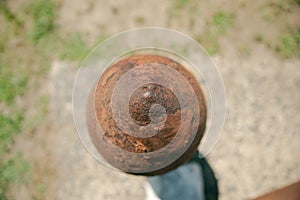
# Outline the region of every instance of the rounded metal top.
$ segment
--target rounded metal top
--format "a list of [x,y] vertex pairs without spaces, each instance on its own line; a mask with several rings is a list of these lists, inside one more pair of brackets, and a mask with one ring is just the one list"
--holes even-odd
[[[206,106],[203,94],[198,82],[194,76],[186,67],[172,59],[163,56],[148,54],[126,56],[110,65],[99,78],[97,83],[91,92],[89,100],[87,117],[89,130],[90,135],[95,146],[104,159],[108,161],[111,165],[125,172],[150,175],[162,173],[172,169],[183,163],[191,157],[196,150],[205,130],[206,118]],[[150,169],[162,164],[161,169],[150,170]],[[166,161],[166,165],[162,165]]]

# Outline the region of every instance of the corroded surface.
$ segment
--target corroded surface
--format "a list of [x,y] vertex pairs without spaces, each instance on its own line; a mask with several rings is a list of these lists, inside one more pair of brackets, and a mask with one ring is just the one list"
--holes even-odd
[[[158,172],[154,172],[149,174],[157,174],[174,168],[188,159],[196,150],[205,129],[206,115],[206,108],[203,94],[195,77],[180,64],[168,58],[155,55],[134,55],[121,60],[115,63],[104,72],[91,94],[88,107],[88,115],[89,131],[93,142],[102,156],[111,164],[117,168],[125,170],[130,170],[131,166],[126,165],[127,160],[136,165],[131,168],[143,168],[151,162],[163,162],[163,159],[153,159],[141,160],[135,157],[129,157],[125,154],[116,155],[108,148],[113,148],[117,147],[129,152],[136,153],[144,153],[153,152],[165,146],[171,142],[176,135],[180,127],[183,126],[183,133],[180,139],[170,148],[170,152],[166,151],[165,156],[172,156],[177,149],[182,150],[189,141],[190,146],[186,150],[177,160]],[[182,107],[172,89],[156,83],[151,83],[142,85],[134,91],[132,91],[129,102],[129,111],[131,119],[141,128],[141,136],[143,135],[143,127],[163,122],[163,126],[157,130],[157,134],[149,137],[139,137],[127,134],[126,130],[121,129],[114,118],[111,100],[115,86],[122,76],[132,69],[146,65],[150,66],[158,63],[165,66],[180,73],[188,82],[196,95],[200,113],[198,124],[192,121],[184,122],[181,115],[183,111],[190,117],[186,119],[193,119],[194,112],[192,107]],[[187,102],[193,102],[189,97],[188,90],[183,84],[177,93],[185,97]],[[164,74],[165,77],[175,82],[179,80],[170,74]],[[198,130],[195,137],[190,137],[192,128],[196,128]],[[136,79],[147,79],[147,77],[140,76],[136,74]],[[102,140],[109,145],[104,148]],[[163,73],[159,71],[152,72],[152,74]],[[125,87],[123,92],[128,92]],[[103,130],[101,132],[97,125]],[[124,117],[122,120],[129,120]]]

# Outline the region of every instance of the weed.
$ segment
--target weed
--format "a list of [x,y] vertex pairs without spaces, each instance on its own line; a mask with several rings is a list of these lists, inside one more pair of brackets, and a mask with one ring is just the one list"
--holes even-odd
[[199,4],[200,2],[197,0],[173,0],[171,6],[167,9],[166,16],[167,14],[167,19],[166,24],[170,27],[173,22],[176,23],[180,23],[180,21],[190,21],[191,18],[196,17],[196,18],[200,17],[202,13],[200,13]]
[[265,4],[260,6],[259,11],[261,12],[261,16],[264,21],[270,22],[274,22],[276,19],[276,14],[279,14],[276,9],[272,8],[273,7],[268,4]]
[[24,113],[16,111],[20,109],[15,100],[17,96],[25,95],[29,74],[32,80],[36,79],[34,72],[36,72],[35,66],[40,66],[45,63],[44,58],[47,58],[46,51],[39,51],[38,45],[33,45],[31,41],[27,39],[27,33],[32,29],[30,37],[36,44],[40,42],[42,38],[49,35],[53,32],[54,9],[52,1],[40,0],[32,4],[27,9],[21,8],[16,13],[11,12],[6,4],[7,0],[0,0],[0,10],[2,11],[4,28],[0,27],[0,101],[1,105],[0,116],[0,199],[6,199],[11,186],[25,183],[26,185],[30,177],[30,165],[24,160],[20,154],[15,153],[13,145],[15,137],[23,131],[24,123]]
[[33,21],[33,34],[32,32],[33,41],[36,42],[40,40],[41,38],[50,33],[54,30],[54,26],[55,12],[56,4],[51,0],[39,0],[35,2],[30,6],[30,12],[32,13]]
[[8,4],[8,0],[0,0],[0,13],[3,13],[3,15],[7,20],[12,22],[19,27],[23,26],[23,21],[21,21],[19,17],[18,17],[12,12],[11,11],[8,7],[7,2]]
[[41,183],[39,183],[36,187],[37,192],[39,197],[42,197],[39,199],[44,199],[45,197],[45,193],[47,190],[47,186],[45,184]]
[[30,171],[30,167],[28,163],[24,160],[20,154],[18,154],[13,158],[4,163],[2,168],[1,169],[1,178],[12,183],[17,183],[15,184],[27,182],[29,178],[25,174]]
[[262,17],[265,21],[270,22],[275,22],[276,18],[275,12],[274,14],[272,11],[268,11],[270,12],[266,12]]
[[261,42],[265,39],[264,38],[262,34],[256,34],[254,37],[255,41],[260,42]]
[[10,145],[12,144],[14,135],[20,133],[21,129],[21,124],[23,120],[23,115],[21,114],[16,114],[16,115],[12,117],[10,116],[6,116],[0,113],[0,142],[1,140],[0,149],[0,155],[3,153],[8,152]]
[[88,6],[86,10],[88,12],[94,11],[93,10],[95,7],[95,1],[90,1],[88,4]]
[[13,137],[17,134],[21,132],[21,127],[23,119],[23,114],[17,114],[13,116],[7,116],[0,113],[0,158],[1,156],[0,163],[0,199],[7,199],[6,196],[7,192],[12,184],[18,184],[26,182],[30,177],[28,172],[30,168],[27,162],[23,160],[20,154],[15,155],[13,158],[6,160],[4,155],[8,153],[13,142]]
[[290,32],[292,33],[287,33],[279,35],[277,41],[276,50],[282,57],[287,58],[296,57],[300,57],[300,28],[298,31]]
[[233,26],[234,22],[234,14],[232,13],[227,13],[219,11],[220,12],[215,13],[213,17],[214,22],[215,26],[217,26],[220,32],[221,31],[225,31],[229,28]]
[[200,36],[196,37],[196,41],[198,41],[206,50],[209,55],[213,55],[219,52],[220,48],[219,41],[218,42],[218,37],[214,35],[210,35],[207,31],[206,33]]
[[242,0],[240,3],[240,7],[243,8],[244,8],[248,5],[247,4],[245,0]]
[[241,46],[240,46],[238,50],[239,50],[240,54],[243,56],[249,56],[251,54],[251,50],[248,46],[244,45],[243,45]]
[[27,81],[27,77],[25,76],[20,76],[17,72],[13,71],[7,67],[0,63],[0,86],[1,84],[0,91],[0,101],[4,102],[7,105],[12,105],[13,102],[15,97],[24,94],[25,89]]
[[280,1],[276,2],[275,6],[282,11],[286,12],[290,12],[291,10],[291,3],[289,2],[283,1]]
[[114,6],[110,6],[112,7],[110,8],[112,13],[115,15],[117,15],[119,11],[120,10],[116,7]]
[[6,196],[10,186],[13,184],[17,184],[26,183],[30,178],[30,165],[24,160],[20,154],[17,154],[16,156],[9,160],[5,162],[0,162],[0,199],[2,200],[6,200],[8,196]]
[[213,15],[212,21],[209,21],[206,28],[204,33],[196,37],[196,40],[203,45],[209,54],[212,55],[218,53],[220,49],[219,40],[220,37],[230,28],[234,25],[234,14],[232,13],[228,13],[220,11]]
[[[290,1],[286,1],[276,0],[278,1],[273,1],[266,4],[261,5],[259,9],[261,13],[262,19],[263,19],[268,22],[275,22],[278,17],[282,14],[284,13],[288,13],[292,11],[293,6],[297,6],[294,2]],[[298,0],[295,0],[296,4]]]
[[180,9],[186,6],[191,0],[177,0],[175,1],[174,2],[174,8],[176,9]]
[[61,59],[68,60],[80,60],[84,59],[84,57],[88,55],[89,49],[87,45],[83,40],[79,34],[70,34],[70,36],[66,38],[63,42],[64,43],[63,46],[61,54]]
[[139,25],[140,25],[144,24],[145,20],[146,19],[142,16],[136,16],[134,19],[135,23]]

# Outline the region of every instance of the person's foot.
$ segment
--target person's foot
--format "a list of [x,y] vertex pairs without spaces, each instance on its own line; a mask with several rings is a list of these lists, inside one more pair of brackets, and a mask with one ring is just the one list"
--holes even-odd
[[218,190],[217,181],[212,170],[207,161],[203,157],[202,159],[198,151],[188,162],[174,170],[167,173],[161,175],[148,177],[148,182],[145,187],[146,190],[147,200],[180,200],[185,199],[194,200],[214,200],[218,199]]

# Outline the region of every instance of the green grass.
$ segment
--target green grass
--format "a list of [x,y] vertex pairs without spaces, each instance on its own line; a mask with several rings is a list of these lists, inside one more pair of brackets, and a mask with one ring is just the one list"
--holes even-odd
[[198,7],[199,1],[197,0],[173,0],[169,7],[166,11],[167,19],[166,23],[169,27],[172,23],[180,23],[180,22],[183,18],[188,19],[189,22],[193,17],[198,18],[201,14],[199,11]]
[[90,50],[90,49],[87,45],[82,38],[80,34],[74,33],[76,34],[70,34],[66,39],[62,41],[63,47],[61,50],[60,57],[61,59],[66,60],[78,60],[80,61],[84,59],[88,54]]
[[34,2],[34,3],[30,5],[29,10],[32,15],[33,22],[32,33],[32,37],[35,42],[39,41],[41,38],[49,34],[54,31],[54,27],[55,13],[56,3],[55,5],[54,1],[48,0],[39,0]]
[[[43,184],[34,177],[47,176],[48,170],[43,162],[37,166],[46,170],[39,173],[33,170],[34,165],[23,159],[23,157],[14,146],[17,138],[22,134],[26,132],[26,136],[33,137],[38,127],[42,124],[46,117],[47,113],[48,96],[40,96],[39,89],[40,80],[46,76],[53,60],[61,59],[75,61],[80,61],[88,54],[89,50],[88,46],[82,37],[76,33],[61,35],[57,31],[59,27],[55,26],[56,10],[57,6],[54,0],[31,0],[25,3],[19,10],[12,12],[7,5],[7,1],[0,0],[0,16],[1,20],[0,31],[0,200],[10,199],[10,191],[15,187],[24,186],[32,199],[43,199],[47,192],[47,180]],[[27,90],[36,90],[36,94],[32,96],[28,96]],[[105,39],[106,35],[101,35],[99,41]],[[33,110],[29,110],[33,107],[32,102],[36,103]]]
[[200,35],[196,36],[195,38],[198,42],[202,44],[209,54],[212,55],[218,53],[220,49],[219,40],[220,37],[226,33],[234,24],[234,15],[235,14],[221,11],[218,11],[213,15],[212,20],[207,22],[207,26],[205,28],[205,32]]
[[5,158],[12,153],[10,153],[10,149],[13,144],[15,135],[20,134],[21,130],[23,119],[24,118],[22,114],[16,114],[13,116],[7,116],[0,113],[0,158],[1,156],[0,163],[0,199],[3,200],[7,199],[7,193],[12,184],[21,184],[27,182],[30,178],[30,167],[28,163],[24,160],[20,154],[13,155],[13,158]]
[[[47,66],[51,60],[56,57],[64,60],[75,61],[80,61],[88,54],[89,50],[88,46],[78,33],[74,33],[68,34],[64,37],[59,35],[56,31],[56,27],[55,23],[56,13],[57,4],[52,0],[38,0],[29,5],[28,9],[30,12],[30,16],[32,23],[29,33],[39,53],[39,56],[43,58],[42,60],[47,60],[46,65],[45,69],[47,70],[50,66]],[[51,59],[48,61],[49,57]]]
[[45,199],[45,193],[47,190],[47,185],[43,184],[44,183],[39,183],[36,187],[37,192],[38,196],[38,199]]
[[193,0],[176,0],[172,3],[174,3],[174,8],[176,9],[180,9],[184,7]]
[[201,35],[196,37],[196,41],[198,41],[205,49],[209,55],[213,55],[218,53],[220,51],[219,38],[218,34],[216,34],[212,31],[211,30],[207,30]]
[[[33,199],[42,199],[47,190],[47,186],[37,181],[31,177],[32,165],[23,159],[21,154],[17,153],[14,145],[15,139],[21,134],[25,132],[32,137],[40,123],[45,119],[47,112],[48,96],[42,96],[38,93],[39,89],[40,79],[45,77],[51,65],[52,60],[61,59],[75,61],[81,61],[88,53],[90,49],[80,34],[73,33],[63,36],[58,33],[58,28],[55,23],[57,5],[54,0],[31,0],[22,5],[19,10],[12,12],[7,4],[7,0],[0,0],[0,16],[1,20],[0,37],[0,200],[4,200],[9,199],[9,191],[14,186],[22,185],[26,186],[31,194]],[[30,111],[31,102],[26,102],[30,100],[35,103],[36,115]],[[27,90],[36,90],[37,94],[28,98]],[[42,198],[34,198],[35,193]],[[26,99],[19,103],[20,98]],[[103,35],[99,40],[106,38]],[[40,167],[45,167],[42,163]]]
[[223,32],[232,27],[234,23],[234,14],[232,13],[228,13],[220,11],[216,13],[215,13],[213,17],[214,24],[217,28],[218,26],[219,31]]
[[265,13],[264,13],[262,17],[265,21],[270,22],[275,22],[276,18],[276,14],[270,11],[269,11]]
[[[26,108],[20,108],[27,105],[26,101],[22,101],[21,106],[16,101],[17,97],[26,96],[29,80],[32,84],[36,80],[40,70],[49,65],[51,54],[56,51],[51,52],[46,48],[42,48],[43,42],[41,41],[54,34],[55,30],[54,24],[55,14],[55,6],[54,1],[46,0],[30,1],[22,8],[16,12],[12,12],[7,5],[7,0],[0,0],[0,15],[2,22],[0,30],[0,200],[9,199],[8,195],[10,188],[14,185],[26,184],[30,179],[30,164],[22,158],[22,155],[15,150],[14,145],[15,138],[23,132],[25,113],[27,112]],[[31,101],[37,97],[30,97]]]
[[285,12],[289,12],[291,11],[293,2],[291,1],[277,1],[274,3],[274,7],[275,7],[279,10]]
[[11,70],[10,70],[8,66],[1,65],[1,62],[0,65],[0,86],[1,84],[0,91],[0,102],[4,102],[6,105],[10,105],[14,103],[13,102],[16,96],[19,96],[24,94],[27,81],[27,77],[19,74]]
[[259,33],[254,36],[254,40],[257,42],[262,42],[264,40],[264,36],[261,34]]
[[2,13],[2,14],[5,18],[13,23],[19,27],[19,26],[23,26],[23,21],[17,16],[13,13],[12,13],[8,7],[8,0],[0,0],[0,13]]
[[279,35],[277,39],[276,50],[280,56],[284,57],[285,58],[300,57],[300,28],[299,30],[288,33],[283,34]]
[[272,1],[262,4],[259,9],[262,19],[268,22],[270,22],[274,23],[279,16],[280,18],[282,14],[286,13],[290,13],[293,9],[294,8],[299,6],[299,3],[296,2],[300,0],[284,0],[286,1],[280,0],[274,0],[276,1]]
[[0,114],[0,142],[1,140],[0,149],[0,155],[9,151],[9,148],[13,142],[13,138],[16,134],[20,133],[21,129],[21,124],[23,120],[23,116],[22,114],[18,114],[14,116],[7,116],[1,113]]
[[[27,162],[23,160],[21,155],[13,152],[13,146],[16,135],[22,133],[22,126],[24,118],[24,113],[20,111],[21,109],[16,104],[15,100],[17,96],[21,96],[25,94],[28,80],[27,74],[23,67],[24,62],[26,61],[22,60],[24,52],[20,54],[19,49],[22,49],[24,38],[24,31],[22,26],[15,20],[20,19],[18,14],[13,13],[6,7],[6,11],[1,13],[1,15],[4,19],[3,26],[5,28],[0,31],[0,44],[1,48],[0,61],[0,105],[1,103],[0,112],[0,199],[7,199],[7,193],[12,184],[18,184],[24,181],[27,177],[26,172],[29,166]],[[21,41],[19,47],[15,47],[10,41]],[[5,16],[9,13],[9,16]]]
[[11,159],[5,162],[1,162],[0,165],[0,200],[4,200],[8,199],[7,194],[8,191],[11,185],[20,184],[27,182],[30,178],[30,165],[24,160],[20,154],[18,154]]
[[24,160],[20,154],[17,154],[17,155],[8,161],[4,164],[3,165],[0,172],[1,176],[0,176],[3,181],[8,182],[14,183],[16,184],[26,182],[28,181],[28,178],[27,178],[29,174],[26,175],[27,172],[30,172],[30,167],[28,163]]

